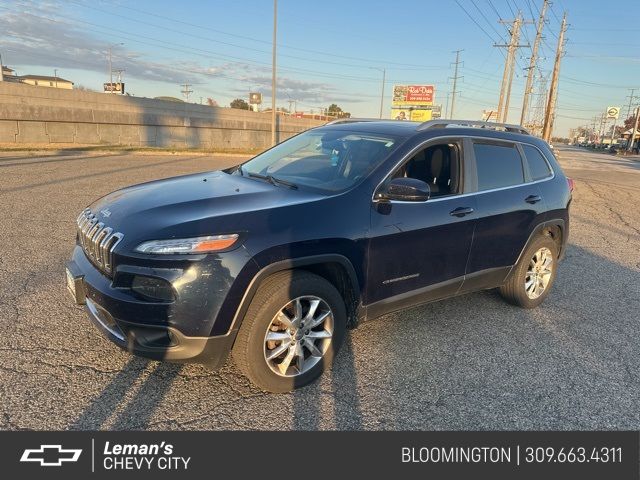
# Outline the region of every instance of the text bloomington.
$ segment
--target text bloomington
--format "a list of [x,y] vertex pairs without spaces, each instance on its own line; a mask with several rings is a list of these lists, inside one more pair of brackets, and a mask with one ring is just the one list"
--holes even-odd
[[401,454],[402,463],[510,463],[512,451],[510,447],[402,447]]

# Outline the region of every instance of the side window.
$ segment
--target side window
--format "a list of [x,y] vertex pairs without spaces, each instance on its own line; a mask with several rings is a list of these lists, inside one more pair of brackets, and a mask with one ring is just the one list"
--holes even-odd
[[460,156],[461,149],[457,143],[444,143],[430,146],[419,151],[415,154],[395,173],[394,177],[407,177],[421,180],[429,184],[431,193],[431,197],[439,197],[459,193],[460,177]]
[[524,175],[521,156],[515,144],[481,143],[474,142],[474,154],[475,154],[479,191],[510,186],[520,184],[524,182]]
[[552,173],[546,160],[538,149],[530,145],[522,144],[522,146],[527,162],[530,176],[532,181],[543,179],[549,177]]

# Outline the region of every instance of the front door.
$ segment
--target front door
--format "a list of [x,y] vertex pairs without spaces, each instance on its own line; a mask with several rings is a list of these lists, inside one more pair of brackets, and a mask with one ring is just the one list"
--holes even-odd
[[395,201],[374,202],[372,208],[366,296],[366,303],[372,306],[368,315],[372,317],[402,307],[454,294],[462,284],[475,226],[475,195],[462,195],[461,169],[463,162],[462,142],[455,139],[447,139],[440,142],[432,142],[416,152],[388,178],[403,176],[422,179],[432,187],[430,200],[417,202]]

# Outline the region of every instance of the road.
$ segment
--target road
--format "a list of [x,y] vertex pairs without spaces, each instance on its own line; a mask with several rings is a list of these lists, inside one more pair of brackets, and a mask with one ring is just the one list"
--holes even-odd
[[77,154],[34,158],[7,154],[0,158],[0,327],[0,429],[640,429],[640,162],[569,148],[558,150],[567,173],[576,180],[570,246],[553,291],[542,307],[528,312],[505,304],[495,292],[481,292],[403,311],[366,323],[350,333],[331,373],[306,389],[290,394],[266,394],[256,389],[230,364],[214,373],[199,365],[162,364],[129,356],[101,337],[80,308],[73,305],[65,288],[63,268],[74,241],[74,223],[77,213],[95,198],[123,186],[162,177],[217,168],[237,163],[239,158],[186,155]]

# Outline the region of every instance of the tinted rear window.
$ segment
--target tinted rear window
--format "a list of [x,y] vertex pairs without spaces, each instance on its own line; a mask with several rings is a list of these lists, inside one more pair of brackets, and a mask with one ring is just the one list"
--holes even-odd
[[530,176],[533,181],[542,179],[551,175],[551,171],[547,162],[538,149],[532,146],[523,144],[522,146],[528,165]]
[[515,145],[506,144],[502,145],[479,143],[474,143],[474,151],[476,159],[478,180],[478,190],[485,190],[510,186],[520,184],[524,182],[524,178],[521,158],[518,150]]

